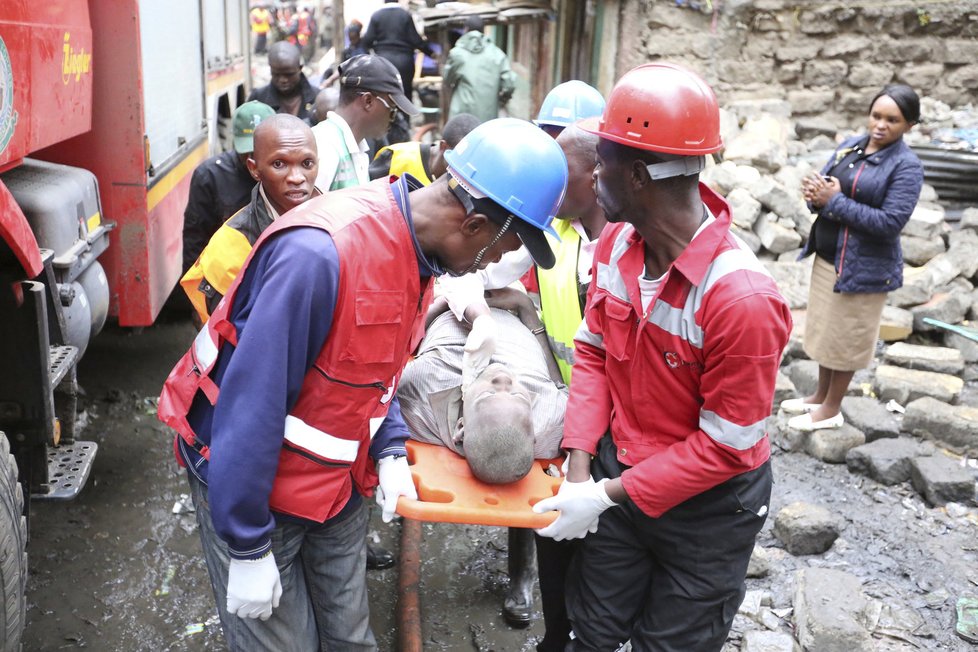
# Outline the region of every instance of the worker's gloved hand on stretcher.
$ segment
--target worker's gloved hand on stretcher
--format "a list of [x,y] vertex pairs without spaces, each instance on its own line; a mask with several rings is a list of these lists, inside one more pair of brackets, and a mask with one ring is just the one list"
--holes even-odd
[[394,517],[398,499],[402,495],[408,498],[416,500],[418,496],[413,480],[407,458],[403,456],[383,457],[378,462],[379,485],[376,491],[376,501],[382,508],[382,521],[388,524]]
[[272,614],[273,609],[278,607],[282,593],[282,588],[279,571],[273,554],[269,551],[264,557],[252,560],[231,559],[230,563],[227,590],[227,611],[242,618],[259,618],[263,621],[268,620]]
[[603,479],[596,483],[590,475],[585,482],[570,482],[565,479],[555,496],[541,500],[533,506],[533,512],[540,513],[555,510],[560,512],[558,518],[546,528],[535,530],[541,536],[550,537],[558,541],[580,538],[597,531],[599,518],[603,511],[616,504],[608,495],[605,486],[607,479]]
[[462,383],[461,388],[464,393],[469,386],[488,366],[496,347],[496,324],[491,315],[482,314],[474,319],[470,332],[463,347],[462,366]]

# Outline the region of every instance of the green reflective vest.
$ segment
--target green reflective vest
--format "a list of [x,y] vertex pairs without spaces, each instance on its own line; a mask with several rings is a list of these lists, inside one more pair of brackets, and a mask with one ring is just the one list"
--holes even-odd
[[578,277],[578,259],[582,242],[580,236],[569,220],[554,220],[553,225],[561,239],[560,243],[548,235],[551,247],[555,253],[556,263],[549,271],[537,267],[537,276],[539,287],[542,317],[551,349],[558,363],[564,383],[569,385],[571,381],[571,370],[574,360],[574,337],[583,318],[580,300]]

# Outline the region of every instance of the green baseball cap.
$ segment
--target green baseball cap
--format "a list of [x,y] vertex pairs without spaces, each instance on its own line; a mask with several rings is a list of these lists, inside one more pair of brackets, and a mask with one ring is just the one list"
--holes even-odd
[[258,101],[250,101],[243,104],[236,109],[233,116],[233,142],[234,150],[239,153],[249,153],[254,151],[254,132],[259,123],[266,118],[275,114],[275,110],[266,104]]

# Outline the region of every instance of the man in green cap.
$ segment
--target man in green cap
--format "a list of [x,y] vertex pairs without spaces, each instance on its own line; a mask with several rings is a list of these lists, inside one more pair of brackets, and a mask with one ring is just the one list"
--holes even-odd
[[254,150],[254,130],[261,121],[276,113],[271,107],[259,101],[250,101],[239,106],[233,116],[233,152],[225,152],[206,159],[195,170],[192,176],[187,205],[184,216],[183,239],[183,273],[192,266],[212,236],[225,221],[250,202],[252,190],[256,182],[247,169],[246,162]]

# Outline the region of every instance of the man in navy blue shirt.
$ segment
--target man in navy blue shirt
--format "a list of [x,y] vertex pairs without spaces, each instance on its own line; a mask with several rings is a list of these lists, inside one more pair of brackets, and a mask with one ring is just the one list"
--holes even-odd
[[425,188],[408,175],[393,182],[386,179],[312,199],[278,219],[259,240],[231,288],[166,382],[160,401],[160,417],[178,431],[177,456],[186,467],[197,511],[203,548],[229,648],[236,650],[377,649],[370,627],[365,577],[367,515],[361,495],[375,487],[385,523],[393,518],[399,497],[417,497],[403,447],[408,434],[394,390],[409,353],[418,340],[433,278],[444,273],[459,275],[481,268],[522,244],[545,269],[555,264],[545,235],[566,189],[567,166],[559,145],[528,122],[505,118],[480,125],[447,154],[449,173]]

